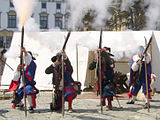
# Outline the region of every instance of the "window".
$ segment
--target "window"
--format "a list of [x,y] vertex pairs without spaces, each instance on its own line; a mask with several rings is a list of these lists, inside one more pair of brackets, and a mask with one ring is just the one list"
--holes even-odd
[[48,15],[45,13],[41,14],[40,15],[40,29],[47,29],[48,27]]
[[57,27],[61,29],[62,29],[62,17],[57,16],[59,17],[57,17],[56,15],[55,20],[55,27]]
[[14,12],[9,12],[8,15],[8,28],[16,28],[16,13]]
[[43,9],[46,9],[46,3],[42,2],[42,4],[41,4]]
[[6,39],[6,46],[5,44],[6,48],[9,48],[11,44],[12,37],[11,36],[7,36]]
[[61,9],[61,4],[59,3],[56,4],[56,9]]
[[10,2],[10,7],[14,7],[14,6],[11,0]]
[[3,48],[3,36],[0,36],[0,48]]

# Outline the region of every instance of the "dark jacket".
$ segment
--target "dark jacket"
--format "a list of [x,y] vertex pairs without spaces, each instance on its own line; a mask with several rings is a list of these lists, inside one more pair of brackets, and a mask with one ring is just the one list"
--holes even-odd
[[[52,84],[56,85],[57,83],[58,85],[62,77],[61,73],[62,69],[62,66],[61,65],[57,66],[50,65],[47,69],[46,67],[45,73],[47,74],[51,74],[52,73],[53,74],[52,83]],[[65,85],[67,85],[72,82],[74,82],[71,76],[73,72],[73,69],[71,64],[68,58],[64,59],[64,79]]]

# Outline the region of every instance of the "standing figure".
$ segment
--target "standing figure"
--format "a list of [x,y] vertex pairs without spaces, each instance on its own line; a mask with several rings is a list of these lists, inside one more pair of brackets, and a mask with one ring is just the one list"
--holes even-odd
[[[27,52],[25,48],[22,48],[22,50],[24,53],[25,68],[24,71],[25,88],[25,94],[27,98],[28,102],[30,106],[29,107],[29,112],[32,113],[34,112],[34,108],[36,108],[36,95],[39,91],[35,86],[36,82],[34,80],[35,73],[36,71],[36,66],[37,68],[35,61],[34,63],[35,58],[33,57],[31,52],[29,51]],[[12,81],[9,88],[9,91],[14,91],[14,95],[13,95],[14,97],[12,101],[13,105],[13,108],[19,107],[23,107],[25,105],[22,102],[22,100],[24,96],[23,79],[22,81],[23,76],[21,74],[22,65],[18,65],[17,69],[15,73]]]
[[55,101],[50,104],[50,109],[53,110],[58,110],[62,108],[62,59],[61,59],[63,55],[64,59],[64,100],[67,101],[68,101],[68,112],[72,113],[72,102],[75,97],[76,99],[77,94],[76,92],[77,88],[75,84],[75,82],[72,77],[73,69],[70,61],[65,52],[65,51],[60,52],[62,53],[57,53],[55,57],[54,55],[51,59],[51,60],[53,63],[47,69],[46,67],[45,73],[48,74],[53,74],[52,82],[54,90],[54,96],[53,101]]
[[[101,51],[101,82],[102,88],[101,86],[102,90],[102,105],[105,106],[106,102],[105,104],[106,97],[108,101],[108,105],[106,110],[112,110],[112,106],[113,96],[115,96],[115,93],[113,92],[114,82],[113,84],[114,73],[114,69],[113,71],[114,65],[114,60],[109,56],[113,56],[110,52],[110,48],[105,47],[99,51]],[[96,67],[97,61],[98,60],[94,60],[90,63],[89,68],[90,70],[94,70]],[[98,79],[97,84],[98,93],[100,93],[100,88],[99,81]],[[99,73],[98,71],[98,67],[97,68],[97,77]],[[100,65],[97,65],[97,67],[98,66]]]
[[[129,98],[131,98],[131,100],[126,103],[129,104],[134,104],[136,99],[136,97],[142,85],[143,89],[142,93],[143,92],[144,93],[146,100],[144,107],[145,108],[147,108],[147,97],[148,97],[150,100],[151,98],[150,94],[151,90],[150,86],[151,80],[151,55],[148,53],[146,53],[146,62],[147,66],[146,70],[148,71],[145,71],[145,60],[144,58],[141,62],[140,60],[143,55],[144,49],[143,45],[138,47],[137,55],[134,55],[131,60],[130,77],[129,83],[131,86],[130,92],[128,94]],[[146,83],[146,77],[145,73],[147,73],[148,87],[148,96],[147,96]],[[138,73],[140,74],[137,74]]]

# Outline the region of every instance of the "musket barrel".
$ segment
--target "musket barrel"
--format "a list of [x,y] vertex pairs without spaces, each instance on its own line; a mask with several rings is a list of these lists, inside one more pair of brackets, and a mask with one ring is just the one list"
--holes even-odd
[[20,63],[22,67],[21,72],[20,70],[23,82],[24,96],[24,106],[25,112],[25,116],[27,116],[27,108],[26,110],[27,106],[26,103],[26,99],[25,95],[26,97],[25,90],[25,82],[24,73],[24,69],[23,56],[23,51],[22,50],[24,42],[24,26],[22,26],[22,30],[21,39],[21,47],[20,54],[21,52],[20,59]]
[[[149,47],[152,40],[152,35],[143,53],[144,54],[146,53]],[[144,57],[145,56],[143,55],[140,61],[142,61]],[[144,38],[146,39],[145,36]]]
[[64,51],[69,38],[70,37],[71,31],[68,32],[68,33],[65,41],[62,49]]
[[1,58],[0,59],[4,64],[5,64],[13,71],[15,70]]
[[[62,55],[62,115],[64,118],[64,59]],[[62,50],[64,51],[66,47],[66,45],[70,36],[71,32],[72,31],[69,31],[65,40]]]
[[99,48],[102,48],[102,32],[103,32],[101,28],[100,35],[100,39],[99,44]]

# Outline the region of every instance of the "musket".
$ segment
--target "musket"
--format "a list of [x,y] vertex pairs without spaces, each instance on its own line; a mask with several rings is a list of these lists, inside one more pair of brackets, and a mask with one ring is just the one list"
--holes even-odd
[[[144,59],[144,55],[145,55],[149,47],[152,40],[152,35],[143,53],[143,55],[140,60],[139,60],[136,62],[141,61]],[[135,73],[134,78],[135,76],[136,82],[137,84],[139,82],[139,78],[141,71],[141,65],[139,68],[139,71]]]
[[[152,35],[143,53],[143,55],[140,60],[141,61],[142,61],[144,57],[144,53],[145,55],[149,47],[152,40]],[[145,37],[145,39],[146,39],[146,38]]]
[[15,70],[1,58],[0,59],[5,65],[6,65],[13,71]]
[[[101,52],[99,49],[98,54],[98,56],[99,60],[98,58],[99,63],[98,66],[99,64],[98,69],[98,74],[99,72],[98,77],[99,81],[100,93],[100,102],[101,110],[101,114],[103,112],[102,99],[102,82],[101,69],[101,63],[102,65],[101,61],[102,63],[101,58]],[[103,32],[101,28],[100,34],[99,47],[100,50],[102,47],[102,32]]]
[[25,85],[24,72],[24,66],[23,53],[22,48],[23,50],[24,36],[24,26],[22,26],[22,30],[21,39],[21,44],[20,57],[20,64],[22,67],[20,71],[21,75],[20,80],[22,76],[23,83],[24,95],[24,106],[25,112],[25,116],[27,116],[27,111],[26,107],[27,108],[26,103],[26,99],[25,95],[26,97],[25,90]]
[[[152,40],[152,36],[151,36],[149,41],[147,45],[146,46],[145,50],[144,50],[142,58],[139,60],[142,61],[145,56],[145,72],[146,84],[147,98],[147,103],[148,113],[149,111],[149,103],[148,90],[148,84],[147,71],[147,66],[146,59],[146,55],[145,55],[149,47]],[[139,72],[136,73],[138,74],[134,75],[139,77],[137,79],[136,82],[139,82],[139,78],[141,71],[141,65],[139,68]],[[146,39],[144,36],[145,40],[146,40]],[[136,77],[135,76],[135,78],[136,78]]]
[[[62,55],[62,115],[64,118],[64,58]],[[69,31],[65,40],[64,44],[62,48],[62,51],[65,51],[66,45],[70,36],[71,32],[72,31]]]
[[62,50],[64,51],[66,47],[66,45],[70,36],[71,32],[72,31],[69,31],[65,40]]

